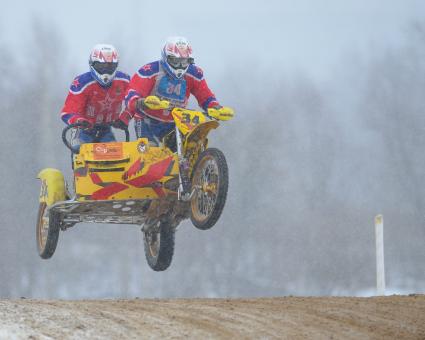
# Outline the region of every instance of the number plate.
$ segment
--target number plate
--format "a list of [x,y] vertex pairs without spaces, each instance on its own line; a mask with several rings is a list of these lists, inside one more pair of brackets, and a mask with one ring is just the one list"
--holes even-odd
[[186,110],[178,108],[175,108],[172,112],[176,124],[181,132],[185,135],[189,132],[193,130],[197,125],[206,121],[205,115],[201,112],[197,111]]

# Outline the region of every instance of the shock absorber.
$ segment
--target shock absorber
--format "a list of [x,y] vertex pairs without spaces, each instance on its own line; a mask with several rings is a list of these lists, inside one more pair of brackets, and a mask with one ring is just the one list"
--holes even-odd
[[189,161],[183,156],[182,151],[182,141],[180,133],[177,126],[175,126],[176,133],[177,147],[177,151],[179,162],[179,183],[178,198],[179,200],[188,201],[191,197],[191,185],[189,177]]
[[179,167],[181,176],[183,191],[183,193],[190,193],[191,188],[191,184],[189,178],[189,164],[188,160],[184,157],[182,157],[179,162]]

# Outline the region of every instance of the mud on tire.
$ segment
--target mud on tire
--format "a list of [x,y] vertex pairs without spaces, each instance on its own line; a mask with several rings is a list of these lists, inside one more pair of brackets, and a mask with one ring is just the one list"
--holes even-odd
[[47,207],[46,203],[40,203],[39,208],[36,229],[36,239],[38,252],[41,258],[45,259],[49,259],[54,253],[57,246],[60,229],[60,219],[58,215],[52,211],[46,212]]
[[219,149],[213,148],[209,148],[201,153],[194,167],[192,175],[192,187],[198,187],[191,201],[191,220],[195,227],[202,230],[207,230],[214,226],[221,215],[226,201],[228,186],[228,166],[224,155]]
[[169,223],[165,222],[160,222],[158,227],[153,228],[143,233],[144,244],[144,248],[146,259],[150,267],[155,271],[164,271],[170,266],[172,259],[174,251],[175,237],[175,230]]

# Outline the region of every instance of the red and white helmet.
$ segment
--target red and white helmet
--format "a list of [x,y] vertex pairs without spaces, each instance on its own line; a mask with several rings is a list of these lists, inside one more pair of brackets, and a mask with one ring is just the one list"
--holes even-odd
[[103,86],[109,86],[115,77],[118,65],[119,58],[118,53],[115,47],[111,45],[105,44],[96,44],[92,50],[89,59],[89,63],[91,72],[95,79]]
[[162,57],[161,62],[166,71],[171,75],[176,78],[181,78],[186,72],[190,64],[194,64],[194,59],[192,55],[192,49],[189,43],[186,38],[182,37],[169,37],[166,41],[162,51]]

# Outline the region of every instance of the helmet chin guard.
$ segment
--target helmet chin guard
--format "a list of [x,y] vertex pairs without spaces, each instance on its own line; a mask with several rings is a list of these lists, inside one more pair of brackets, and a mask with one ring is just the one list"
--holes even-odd
[[93,67],[90,67],[90,70],[93,76],[96,80],[101,86],[106,87],[110,85],[114,79],[115,73],[112,75],[106,74],[102,75],[97,73],[96,70],[93,69]]
[[93,76],[98,82],[101,86],[106,87],[110,85],[115,77],[118,65],[119,57],[116,49],[112,45],[104,44],[97,44],[92,50],[89,58],[89,62],[90,70]]

